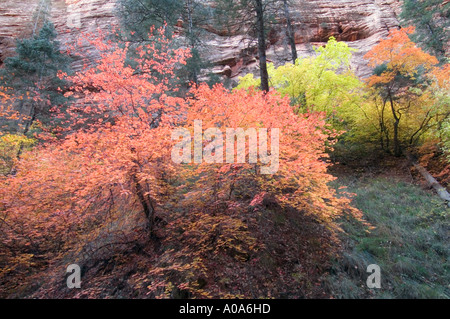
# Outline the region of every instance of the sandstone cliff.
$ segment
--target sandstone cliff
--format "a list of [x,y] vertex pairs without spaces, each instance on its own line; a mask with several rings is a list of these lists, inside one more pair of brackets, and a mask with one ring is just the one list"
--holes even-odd
[[[338,40],[347,41],[350,46],[358,50],[353,59],[353,68],[358,76],[365,77],[371,73],[362,57],[378,42],[380,38],[386,36],[389,29],[399,27],[397,16],[400,12],[401,0],[293,0],[292,16],[295,23],[295,35],[299,56],[307,56],[313,54],[312,45],[322,45],[331,36],[335,36]],[[33,32],[39,14],[47,12],[50,20],[54,22],[59,33],[59,39],[63,45],[76,41],[81,32],[94,31],[98,28],[105,29],[118,22],[115,10],[115,1],[101,0],[30,0],[26,1],[12,0],[1,0],[0,5],[0,61],[14,53],[14,38],[28,36]],[[208,28],[209,36],[205,37],[205,44],[208,48],[209,56],[214,64],[214,71],[234,79],[238,76],[257,69],[256,50],[252,50],[252,39],[248,35],[238,34],[228,36]],[[268,58],[276,64],[285,63],[289,58],[289,52],[281,24],[270,31],[269,40]],[[75,69],[81,68],[81,63],[78,61],[73,64]]]
[[[14,38],[27,37],[34,33],[36,23],[43,15],[47,14],[48,18],[54,23],[59,35],[58,39],[61,43],[63,47],[68,44],[76,42],[82,32],[95,32],[98,28],[103,29],[107,29],[118,22],[115,10],[115,1],[103,0],[29,0],[25,1],[17,0],[1,0],[0,5],[0,63],[7,57],[13,54],[15,43]],[[81,65],[80,60],[73,63],[75,69],[80,69]]]

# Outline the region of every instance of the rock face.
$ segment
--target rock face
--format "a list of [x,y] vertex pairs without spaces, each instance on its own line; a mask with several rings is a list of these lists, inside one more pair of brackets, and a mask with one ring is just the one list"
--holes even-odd
[[36,9],[36,2],[33,0],[28,2],[16,1],[4,1],[0,2],[0,61],[4,61],[4,58],[13,54],[13,50],[15,43],[14,38],[24,36],[28,33],[26,29],[30,30],[32,23],[31,19]]
[[[387,36],[390,29],[399,27],[399,22],[397,17],[401,10],[402,2],[398,0],[360,0],[356,1],[348,0],[292,0],[291,16],[294,23],[295,39],[299,57],[310,56],[314,54],[313,46],[325,45],[330,36],[334,36],[337,40],[347,42],[349,46],[357,50],[353,57],[352,66],[356,74],[361,77],[366,77],[370,75],[371,71],[363,57],[381,38]],[[218,65],[231,67],[233,77],[257,68],[256,47],[255,39],[249,39],[242,35],[235,35],[230,37],[217,36],[207,43],[214,49],[211,57]],[[285,35],[285,28],[282,22],[269,33],[268,60],[278,65],[290,61],[290,51]],[[253,50],[248,48],[249,43],[253,43]],[[216,67],[219,73],[220,67]]]
[[[15,43],[14,38],[29,37],[35,32],[43,16],[46,16],[54,23],[59,35],[58,39],[61,43],[63,48],[68,45],[76,43],[81,33],[91,32],[95,33],[98,28],[106,30],[118,22],[115,9],[115,1],[107,0],[29,0],[25,1],[13,0],[1,0],[0,5],[0,64],[5,58],[14,54],[14,49]],[[81,62],[76,60],[73,66],[74,69],[81,69]]]
[[362,77],[369,76],[372,72],[367,66],[367,62],[362,58],[381,38],[386,37],[390,29],[399,27],[399,22],[397,17],[401,10],[402,2],[397,0],[361,0],[357,1],[345,0],[330,0],[326,1],[306,1],[309,5],[298,11],[303,18],[307,21],[303,27],[299,26],[296,33],[300,39],[298,49],[300,55],[304,55],[311,51],[308,45],[302,44],[304,39],[311,42],[326,42],[330,36],[334,36],[340,41],[347,41],[349,46],[357,50],[353,59],[353,66],[356,74]]
[[[401,0],[292,0],[291,16],[294,22],[295,36],[299,56],[309,56],[314,54],[313,46],[323,45],[331,35],[339,40],[348,42],[349,46],[358,50],[353,59],[353,67],[357,75],[365,77],[372,73],[362,57],[392,28],[397,28],[399,24],[397,17],[401,7]],[[118,23],[114,0],[30,0],[26,1],[12,0],[0,0],[0,61],[14,53],[14,38],[31,36],[39,17],[46,13],[59,32],[59,39],[63,46],[74,43],[82,32],[95,32],[98,28],[107,29]],[[207,27],[209,34],[204,40],[209,56],[215,66],[213,71],[236,80],[238,76],[257,70],[256,40],[245,34],[226,35],[222,32],[217,32]],[[282,20],[269,34],[268,45],[268,59],[278,65],[288,61],[290,49],[287,44]],[[73,68],[80,69],[81,61],[76,61]]]

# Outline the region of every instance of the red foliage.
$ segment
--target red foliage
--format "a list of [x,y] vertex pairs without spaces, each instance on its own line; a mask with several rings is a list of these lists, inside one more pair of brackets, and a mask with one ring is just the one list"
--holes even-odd
[[[305,285],[306,278],[293,283],[291,277],[292,267],[316,280],[317,263],[324,264],[336,243],[335,232],[339,227],[334,221],[345,214],[361,219],[360,212],[350,207],[348,198],[336,198],[335,192],[326,184],[334,179],[327,171],[325,144],[330,135],[322,113],[296,115],[287,99],[274,92],[267,93],[239,91],[229,92],[221,86],[210,87],[202,85],[192,91],[188,99],[174,97],[169,80],[177,63],[184,63],[189,52],[182,50],[171,50],[160,29],[158,36],[159,41],[137,47],[137,70],[127,66],[126,60],[129,50],[103,38],[90,41],[100,53],[98,64],[69,78],[74,84],[72,91],[80,100],[67,111],[67,127],[60,136],[49,138],[45,144],[25,154],[18,165],[16,175],[1,178],[0,205],[3,253],[0,257],[3,263],[14,265],[3,271],[0,276],[26,276],[20,269],[33,265],[39,258],[58,264],[58,258],[70,256],[83,262],[80,254],[88,246],[98,249],[112,243],[104,238],[125,236],[131,242],[136,223],[133,212],[139,212],[145,221],[152,250],[144,271],[133,278],[135,287],[147,286],[152,297],[169,297],[182,290],[194,297],[227,296],[275,296],[281,293],[280,286],[285,285],[294,290]],[[279,170],[273,175],[260,175],[261,162],[253,164],[175,164],[171,158],[172,146],[171,133],[176,126],[192,129],[194,120],[203,120],[203,130],[214,127],[224,130],[228,128],[253,128],[280,129],[280,147]],[[279,215],[294,220],[279,228],[285,233],[278,242],[274,220]],[[255,261],[286,245],[268,265]],[[288,256],[303,266],[272,266]],[[255,269],[254,289],[241,281]],[[280,276],[265,287],[262,278],[269,274]],[[290,243],[285,238],[303,231],[309,238],[299,236]],[[308,220],[308,224],[300,227],[299,220]],[[108,234],[99,241],[99,232]]]

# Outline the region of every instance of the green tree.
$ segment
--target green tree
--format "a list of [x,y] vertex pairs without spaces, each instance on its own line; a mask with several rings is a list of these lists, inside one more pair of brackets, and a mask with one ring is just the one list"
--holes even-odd
[[286,21],[286,33],[291,50],[291,54],[293,63],[297,60],[298,56],[296,46],[295,37],[295,33],[293,28],[293,24],[290,9],[290,5],[289,7],[290,1],[288,0],[282,0],[283,8],[283,12],[284,18]]
[[201,1],[194,0],[120,0],[118,4],[118,9],[126,34],[126,40],[138,44],[147,42],[149,38],[148,35],[151,28],[155,28],[164,27],[166,37],[171,39],[174,33],[182,33],[184,41],[180,42],[180,38],[173,42],[174,46],[181,47],[189,47],[191,51],[191,58],[187,60],[186,66],[180,70],[178,70],[178,74],[182,81],[190,81],[198,85],[202,71],[209,67],[209,62],[204,58],[202,38],[204,31],[203,27],[212,16],[211,9]]
[[252,35],[257,39],[257,48],[259,60],[260,80],[260,89],[265,92],[269,91],[269,79],[266,53],[267,45],[266,41],[268,29],[271,20],[274,19],[278,0],[215,0],[216,12],[216,21],[222,28],[226,28],[229,33],[242,32]]
[[[358,103],[360,96],[358,92],[363,85],[353,73],[350,66],[350,59],[354,50],[350,48],[343,42],[338,42],[332,36],[326,46],[315,48],[316,56],[307,58],[298,58],[295,64],[289,63],[276,68],[270,63],[268,70],[271,86],[284,95],[288,95],[298,112],[317,111],[325,112],[331,117],[338,113],[343,114],[352,110]],[[238,88],[247,88],[253,86],[259,86],[260,80],[254,78],[253,74],[248,74],[240,79],[240,83]]]
[[445,56],[445,47],[450,39],[450,34],[448,30],[450,27],[450,2],[446,2],[441,0],[405,0],[403,6],[401,17],[405,26],[412,25],[416,26],[416,33],[413,37],[413,40],[423,46],[442,61]]
[[45,23],[39,33],[30,38],[17,41],[16,56],[5,59],[5,66],[0,73],[0,86],[6,87],[12,89],[14,95],[20,98],[15,99],[16,107],[20,110],[23,115],[27,115],[22,134],[26,135],[34,122],[37,119],[44,123],[48,123],[50,118],[50,111],[53,106],[60,105],[64,103],[66,99],[62,93],[62,89],[66,86],[66,82],[57,77],[58,71],[69,72],[69,64],[71,60],[69,57],[61,52],[59,43],[56,39],[57,35],[56,31],[52,23]]
[[167,36],[171,36],[178,19],[182,17],[184,9],[184,0],[120,0],[118,3],[118,12],[121,18],[123,25],[130,34],[133,41],[148,41],[148,34],[151,27],[160,28],[166,24]]

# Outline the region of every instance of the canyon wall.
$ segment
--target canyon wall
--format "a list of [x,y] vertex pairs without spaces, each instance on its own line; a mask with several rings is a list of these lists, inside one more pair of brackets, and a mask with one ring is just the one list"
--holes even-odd
[[[85,33],[90,32],[95,33],[97,29],[107,30],[112,26],[118,24],[117,14],[115,8],[115,1],[101,0],[29,0],[25,1],[17,0],[0,0],[0,63],[7,57],[14,54],[15,38],[30,37],[36,30],[36,23],[43,15],[47,15],[48,19],[53,22],[58,32],[58,39],[64,48],[71,44],[75,44],[81,33]],[[73,68],[77,70],[81,69],[82,65],[80,60],[76,59],[74,63]],[[95,60],[94,54],[90,59]]]
[[[330,36],[335,36],[338,40],[345,41],[353,48],[358,50],[354,55],[352,66],[359,77],[367,77],[371,72],[363,57],[392,28],[397,28],[399,24],[397,17],[401,8],[401,0],[292,0],[292,17],[295,24],[295,39],[299,56],[308,56],[314,54],[313,46],[323,45]],[[107,29],[118,22],[115,1],[101,0],[29,0],[25,1],[15,0],[0,0],[0,62],[14,53],[15,38],[27,37],[35,32],[37,17],[47,12],[49,18],[55,25],[59,33],[59,41],[65,46],[76,41],[81,32],[94,31],[98,28]],[[206,26],[208,32],[203,41],[209,56],[214,65],[214,72],[236,80],[240,75],[257,70],[256,40],[245,34],[224,34]],[[283,23],[279,23],[268,35],[268,59],[278,65],[288,61],[290,49],[287,45]],[[81,63],[78,59],[73,66],[76,70],[81,68]]]
[[[292,0],[292,19],[294,23],[295,39],[299,57],[309,56],[314,54],[313,46],[325,45],[330,36],[334,36],[337,40],[347,42],[349,46],[357,50],[352,61],[352,66],[356,74],[361,77],[366,77],[370,75],[371,71],[363,57],[382,37],[386,37],[390,29],[399,27],[398,15],[401,11],[402,2],[398,0]],[[255,71],[258,64],[256,60],[256,40],[243,35],[236,35],[229,37],[218,36],[207,42],[213,49],[209,50],[211,59],[217,64],[216,71],[220,64],[223,68],[222,74],[226,72],[233,77],[250,70]],[[268,40],[269,48],[267,53],[269,61],[273,62],[277,65],[285,63],[290,60],[290,49],[286,40],[284,24],[280,23],[269,34]],[[248,50],[249,43],[253,43],[254,50]]]

